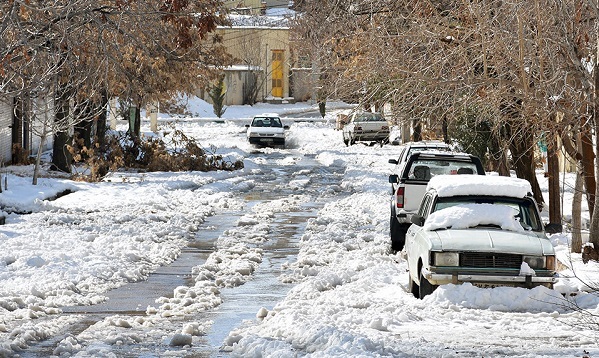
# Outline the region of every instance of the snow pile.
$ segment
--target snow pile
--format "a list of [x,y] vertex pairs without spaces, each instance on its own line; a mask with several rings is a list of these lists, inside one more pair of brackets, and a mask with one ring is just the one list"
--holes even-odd
[[503,205],[498,205],[482,203],[483,204],[461,204],[442,209],[432,213],[428,216],[423,227],[426,230],[431,231],[441,229],[465,229],[475,227],[481,225],[496,225],[505,230],[520,232],[524,232],[525,230],[515,216],[519,213],[516,209]]

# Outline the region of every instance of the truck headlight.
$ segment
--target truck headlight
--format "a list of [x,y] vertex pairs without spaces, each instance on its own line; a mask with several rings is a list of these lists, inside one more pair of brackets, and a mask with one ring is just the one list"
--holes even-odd
[[523,256],[523,261],[527,263],[530,268],[535,269],[545,269],[546,267],[546,257],[544,256]]
[[451,252],[437,252],[435,253],[434,254],[434,265],[437,266],[459,266],[459,253]]

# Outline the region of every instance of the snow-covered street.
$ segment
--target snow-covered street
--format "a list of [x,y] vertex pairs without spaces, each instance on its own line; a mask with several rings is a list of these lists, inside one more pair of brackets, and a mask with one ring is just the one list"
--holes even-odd
[[[30,177],[7,175],[8,186],[0,196],[1,206],[28,214],[9,213],[0,233],[0,357],[74,356],[79,357],[241,356],[246,357],[404,357],[418,356],[435,357],[599,357],[597,322],[593,316],[599,315],[599,296],[572,275],[576,274],[589,283],[598,284],[599,264],[583,264],[580,255],[569,255],[568,234],[557,234],[550,237],[562,263],[562,278],[555,289],[478,288],[469,284],[443,286],[421,301],[407,292],[407,265],[400,255],[390,252],[388,159],[398,157],[398,146],[344,146],[340,132],[335,129],[335,110],[329,113],[323,122],[290,122],[287,149],[256,148],[246,143],[244,121],[225,119],[246,118],[262,111],[289,113],[307,108],[231,108],[222,122],[179,120],[174,125],[216,153],[232,160],[243,159],[245,168],[234,172],[118,173],[99,184],[44,178],[33,188]],[[113,289],[138,283],[184,256],[190,269],[170,292],[142,298],[151,303],[116,312],[90,313],[83,308],[104,304]],[[564,193],[564,212],[570,212],[571,190]],[[546,195],[547,178],[538,177]],[[149,132],[149,123],[144,122],[142,131]]]

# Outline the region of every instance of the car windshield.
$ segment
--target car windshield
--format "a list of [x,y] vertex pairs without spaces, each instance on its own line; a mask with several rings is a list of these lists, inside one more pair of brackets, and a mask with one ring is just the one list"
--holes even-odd
[[282,127],[282,123],[279,117],[257,117],[255,118],[254,118],[252,123],[252,127]]
[[425,160],[415,160],[412,164],[408,173],[407,179],[424,180],[430,180],[432,176],[441,175],[468,174],[477,174],[476,164],[462,161],[442,160],[435,160],[427,159]]
[[370,113],[366,112],[361,114],[356,117],[355,121],[359,122],[376,121],[385,121],[385,119],[378,113]]
[[[486,197],[472,197],[464,196],[462,197],[439,197],[435,204],[433,212],[437,212],[444,209],[459,206],[464,207],[466,206],[476,214],[474,215],[480,218],[483,210],[491,216],[501,216],[496,213],[507,212],[526,230],[542,231],[542,225],[534,201],[526,198]],[[475,212],[480,209],[478,214]]]

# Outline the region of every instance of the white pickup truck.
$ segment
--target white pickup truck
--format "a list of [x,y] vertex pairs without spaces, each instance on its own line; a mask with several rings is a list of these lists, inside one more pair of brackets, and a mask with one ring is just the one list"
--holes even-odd
[[391,248],[395,251],[401,251],[404,246],[406,233],[411,224],[411,217],[417,212],[429,181],[433,176],[442,175],[474,174],[485,175],[484,169],[479,158],[470,154],[464,153],[433,151],[419,151],[411,154],[405,162],[400,162],[396,159],[390,159],[389,163],[396,164],[394,173],[389,176],[389,181],[392,185],[390,225]]

